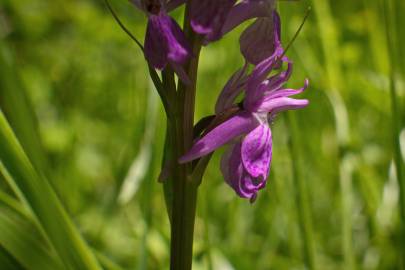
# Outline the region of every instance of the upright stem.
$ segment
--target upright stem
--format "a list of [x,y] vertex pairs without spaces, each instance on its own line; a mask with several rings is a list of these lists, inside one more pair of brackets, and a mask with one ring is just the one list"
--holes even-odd
[[191,164],[180,165],[177,161],[191,146],[193,139],[193,132],[196,88],[198,64],[201,47],[201,43],[199,37],[192,32],[189,22],[188,15],[188,6],[187,4],[185,13],[184,32],[193,49],[193,56],[189,62],[185,65],[186,71],[192,84],[185,84],[179,80],[176,102],[176,109],[175,118],[173,122],[173,128],[174,136],[172,136],[175,147],[173,153],[174,161],[173,198],[171,232],[171,270],[191,270],[192,264],[193,244],[193,240],[198,184],[194,181],[190,181],[192,170]]

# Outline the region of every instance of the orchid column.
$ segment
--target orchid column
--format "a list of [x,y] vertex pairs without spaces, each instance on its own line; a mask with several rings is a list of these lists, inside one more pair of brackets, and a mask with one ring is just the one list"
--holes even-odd
[[[216,149],[228,143],[229,147],[221,162],[221,170],[226,183],[232,188],[239,197],[255,201],[259,191],[265,187],[269,175],[272,156],[272,135],[270,124],[280,112],[305,107],[309,101],[289,98],[306,90],[308,82],[301,88],[296,90],[282,87],[292,74],[292,61],[287,58],[280,39],[280,19],[274,8],[275,0],[132,0],[133,4],[147,15],[148,19],[144,46],[134,39],[142,49],[149,66],[150,75],[162,100],[167,116],[167,131],[163,165],[160,178],[165,188],[165,197],[171,224],[171,269],[191,270],[192,264],[192,249],[197,196],[197,191],[211,156]],[[240,38],[241,54],[246,64],[234,73],[224,87],[215,106],[215,114],[205,117],[194,126],[195,98],[198,66],[201,47],[216,41],[248,19],[256,19],[243,33]],[[172,10],[185,4],[184,24],[182,28],[167,14]],[[239,103],[235,100],[241,96],[243,100]],[[252,72],[248,72],[250,65],[254,66]],[[156,70],[161,71],[160,79]],[[285,71],[283,65],[288,66]]]

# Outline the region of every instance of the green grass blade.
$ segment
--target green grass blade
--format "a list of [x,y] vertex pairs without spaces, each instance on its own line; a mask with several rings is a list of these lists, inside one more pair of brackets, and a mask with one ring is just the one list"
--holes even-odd
[[38,125],[32,105],[23,86],[17,73],[17,69],[14,62],[14,56],[12,52],[5,43],[5,42],[0,39],[0,66],[2,67],[0,70],[0,106],[14,131],[17,137],[36,169],[42,172],[47,172],[47,160],[45,156],[38,131]]
[[94,256],[71,221],[54,191],[47,180],[41,175],[36,172],[15,136],[2,111],[0,111],[0,160],[7,172],[3,174],[9,173],[12,180],[10,184],[21,198],[29,206],[60,257],[69,269],[101,269]]
[[328,90],[327,94],[333,108],[335,119],[336,134],[338,142],[338,161],[340,189],[340,197],[342,205],[341,212],[341,230],[342,236],[341,245],[343,257],[344,269],[356,269],[356,260],[353,246],[352,201],[352,189],[351,172],[346,174],[347,169],[344,165],[345,159],[349,158],[347,149],[350,144],[350,126],[348,112],[343,97],[347,88],[345,84],[345,76],[342,66],[342,58],[338,35],[338,29],[331,11],[331,7],[328,1],[317,0],[313,0],[315,13],[317,18],[321,43],[325,60],[325,69],[328,86]]
[[97,258],[100,262],[100,263],[103,267],[103,269],[108,270],[123,270],[123,268],[122,268],[109,258],[103,254],[95,250],[94,251]]
[[33,223],[26,219],[17,212],[3,205],[0,205],[0,244],[23,266],[27,269],[34,270],[52,270],[65,269],[60,261],[52,251],[46,241],[42,236]]
[[400,105],[397,87],[397,74],[400,69],[397,57],[398,54],[395,46],[396,42],[396,29],[395,16],[393,10],[393,3],[389,0],[384,0],[384,13],[386,36],[386,40],[388,49],[390,73],[389,76],[389,85],[391,104],[392,130],[393,154],[399,190],[399,208],[401,221],[400,228],[401,246],[400,258],[401,269],[405,269],[405,194],[405,175],[403,169],[404,160],[402,159],[400,141],[401,126],[400,115]]
[[1,265],[2,269],[13,270],[23,270],[24,268],[4,249],[0,244],[0,267]]
[[296,200],[301,233],[302,237],[306,264],[309,269],[318,269],[316,258],[316,250],[311,211],[309,195],[308,189],[305,180],[301,178],[299,159],[300,154],[299,147],[299,143],[297,133],[298,129],[294,115],[291,112],[287,113],[286,122],[291,135],[289,143],[289,147],[291,158],[293,177],[294,184],[297,188],[296,193]]

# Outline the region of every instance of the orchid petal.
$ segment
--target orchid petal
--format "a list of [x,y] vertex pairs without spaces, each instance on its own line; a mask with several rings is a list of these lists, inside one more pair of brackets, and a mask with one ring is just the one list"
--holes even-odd
[[277,74],[262,82],[258,85],[252,85],[252,81],[250,77],[247,86],[248,91],[246,93],[246,97],[244,101],[244,107],[251,111],[256,111],[258,106],[261,104],[263,99],[267,99],[271,95],[276,92],[281,88],[283,84],[285,84],[291,75],[292,71],[292,63],[287,57],[283,57],[283,61],[288,63],[288,67],[286,71],[283,71]]
[[258,191],[266,186],[267,180],[268,179],[259,179],[251,177],[248,173],[245,173],[244,177],[242,178],[240,182],[239,193],[244,195],[245,198],[249,198],[252,203],[256,200]]
[[272,114],[273,115],[278,113],[282,111],[300,109],[306,107],[309,103],[309,101],[305,99],[294,99],[286,97],[278,97],[280,98],[269,99],[268,101],[264,101],[257,110],[259,112],[267,112]]
[[167,62],[167,53],[168,49],[166,27],[164,26],[164,22],[160,16],[151,15],[149,19],[146,31],[144,46],[145,48],[145,56],[148,61],[153,67],[161,70],[166,66]]
[[229,32],[242,23],[247,20],[254,18],[271,16],[271,11],[273,8],[275,1],[271,0],[245,0],[233,7],[229,13],[229,14],[222,29],[222,34],[224,35]]
[[213,41],[221,37],[221,30],[224,23],[228,15],[236,0],[206,0],[204,1],[191,1],[190,6],[190,11],[191,25],[194,31],[199,34],[206,35],[206,40]]
[[221,171],[223,175],[225,182],[241,197],[250,199],[256,195],[257,189],[250,189],[245,186],[249,181],[249,177],[246,173],[241,158],[241,143],[239,142],[230,147],[223,156],[221,160]]
[[182,64],[192,55],[191,49],[184,34],[182,30],[175,20],[168,16],[165,18],[169,19],[166,26],[170,29],[167,34],[167,40],[169,44],[168,59],[176,63]]
[[269,89],[279,89],[283,86],[282,85],[286,83],[291,76],[292,75],[293,67],[292,61],[291,61],[286,57],[285,57],[283,62],[287,62],[287,70],[281,72],[273,76],[268,79],[268,85]]
[[[234,147],[234,145],[232,145],[224,152],[221,158],[220,165],[220,169],[224,178],[225,182],[231,185],[233,179],[239,177],[233,177],[235,176],[231,174],[237,173],[237,169],[233,168],[232,169],[231,162],[230,164],[232,154]],[[237,165],[236,168],[238,167]]]
[[274,29],[273,20],[270,18],[258,18],[255,22],[248,27],[242,34],[240,38],[240,43],[241,51],[243,55],[248,62],[256,65],[273,54],[275,50],[274,33],[273,27]]
[[246,170],[251,176],[255,178],[260,177],[260,179],[266,179],[268,175],[269,171],[272,153],[272,138],[271,131],[267,123],[258,126],[245,137],[242,143],[242,147],[241,151],[242,159],[244,166]]
[[308,79],[306,79],[302,88],[296,89],[281,89],[271,92],[267,99],[273,99],[281,97],[286,97],[294,95],[299,94],[306,90],[309,84],[309,83]]
[[274,37],[275,47],[281,47],[281,20],[279,15],[277,11],[275,10],[273,10],[273,14],[274,32]]
[[256,120],[252,116],[249,112],[242,112],[237,114],[218,126],[208,133],[203,137],[196,142],[192,147],[184,156],[179,159],[180,163],[185,163],[194,160],[210,153],[239,136],[246,133],[250,132],[257,124]]
[[[273,54],[273,55],[264,60],[257,65],[256,66],[249,77],[249,79],[247,83],[247,91],[251,91],[253,90],[264,81],[271,71],[276,67],[277,63],[280,59],[278,58],[282,56],[282,55],[284,51],[282,47],[278,47]],[[283,61],[283,62],[288,60],[287,57],[282,57],[284,58],[280,60]]]
[[233,74],[226,84],[219,96],[215,108],[215,112],[218,114],[224,111],[228,108],[232,106],[237,96],[241,93],[246,82],[247,74],[248,63],[246,61],[244,66]]
[[161,12],[159,15],[151,15],[149,18],[145,39],[145,56],[148,61],[153,67],[161,70],[165,67],[168,61],[180,64],[184,63],[191,55],[191,51],[188,45],[185,37],[181,29],[175,21],[165,13]]

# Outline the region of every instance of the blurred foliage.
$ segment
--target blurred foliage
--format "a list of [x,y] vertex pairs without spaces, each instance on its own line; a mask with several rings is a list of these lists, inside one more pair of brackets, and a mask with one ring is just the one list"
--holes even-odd
[[[393,168],[389,82],[389,64],[381,1],[340,1],[306,0],[297,2],[281,1],[279,7],[283,24],[283,40],[285,45],[295,33],[308,7],[312,6],[312,14],[288,54],[295,63],[291,87],[300,87],[307,76],[311,87],[303,95],[311,101],[309,108],[293,113],[293,128],[281,115],[273,125],[274,144],[272,169],[268,187],[262,191],[254,204],[238,198],[224,182],[219,171],[220,154],[216,153],[209,166],[200,189],[195,238],[195,269],[305,269],[303,231],[300,227],[299,189],[293,177],[293,166],[297,167],[307,191],[318,269],[398,269],[401,241],[399,235],[398,187]],[[36,168],[48,177],[70,215],[103,264],[114,269],[161,269],[167,269],[169,261],[169,227],[161,186],[157,181],[160,170],[164,140],[165,123],[162,105],[156,106],[156,95],[151,85],[142,53],[116,24],[102,1],[90,0],[63,1],[59,0],[0,0],[0,106]],[[219,41],[206,47],[202,51],[198,85],[196,120],[212,113],[217,95],[231,74],[242,65],[243,60],[239,52],[238,38],[243,26]],[[395,31],[398,99],[402,132],[402,154],[405,155],[405,113],[404,109],[405,33],[405,1],[395,0],[390,20]],[[17,254],[25,250],[9,251],[4,241],[33,241],[42,237],[24,238],[37,229],[32,221],[1,202],[0,227],[17,221],[23,227],[14,229],[22,239],[0,237],[0,269],[25,269]],[[111,4],[130,30],[142,40],[145,29],[145,17],[126,1],[114,0]],[[298,150],[291,156],[289,145],[291,130]],[[0,186],[7,196],[15,196],[4,180],[4,174]],[[174,13],[180,19],[181,9]]]

